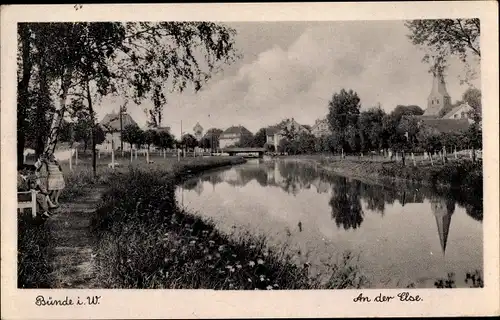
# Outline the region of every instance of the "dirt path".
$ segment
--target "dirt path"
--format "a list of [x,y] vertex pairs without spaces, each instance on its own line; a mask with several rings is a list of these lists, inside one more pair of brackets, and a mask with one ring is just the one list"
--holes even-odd
[[52,288],[93,288],[93,271],[92,238],[90,232],[90,226],[92,214],[97,208],[101,195],[106,188],[102,186],[92,186],[84,188],[83,195],[70,202],[62,203],[56,214],[47,220],[47,225],[51,232],[53,245],[48,261],[51,263],[51,268],[52,272],[51,277],[53,280]]

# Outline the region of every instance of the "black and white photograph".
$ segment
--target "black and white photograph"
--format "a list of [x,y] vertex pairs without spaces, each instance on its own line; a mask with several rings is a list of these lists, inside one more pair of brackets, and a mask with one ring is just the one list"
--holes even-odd
[[[132,20],[110,19],[106,20],[74,21],[17,21],[16,57],[17,83],[12,107],[16,130],[11,161],[17,163],[17,228],[15,273],[17,290],[39,293],[35,305],[64,304],[64,296],[44,294],[44,289],[202,289],[230,291],[349,290],[351,303],[364,301],[370,289],[397,289],[404,293],[388,299],[417,302],[424,298],[411,292],[420,289],[466,289],[479,293],[490,280],[485,272],[485,216],[499,214],[485,209],[484,143],[489,133],[483,130],[484,80],[481,67],[483,22],[480,17],[309,21]],[[85,304],[100,304],[100,296],[85,297]],[[77,14],[89,5],[69,5]]]

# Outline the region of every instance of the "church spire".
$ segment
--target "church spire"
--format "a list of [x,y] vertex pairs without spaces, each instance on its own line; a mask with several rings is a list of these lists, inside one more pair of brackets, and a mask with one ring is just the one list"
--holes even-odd
[[444,97],[444,96],[448,96],[449,98],[449,95],[447,91],[446,85],[443,74],[441,72],[437,72],[439,73],[434,74],[433,80],[433,84],[431,92],[430,96],[431,95],[436,96],[440,95]]
[[428,104],[427,108],[424,113],[425,116],[439,117],[439,114],[442,109],[450,105],[451,105],[451,98],[447,91],[446,85],[443,74],[440,72],[434,73],[433,82],[432,88],[428,98]]

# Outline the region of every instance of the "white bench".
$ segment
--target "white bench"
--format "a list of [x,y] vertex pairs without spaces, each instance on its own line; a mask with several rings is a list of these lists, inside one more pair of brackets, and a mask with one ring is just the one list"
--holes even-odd
[[[17,193],[18,195],[18,209],[20,209],[23,213],[24,209],[31,208],[33,218],[37,217],[36,216],[37,210],[37,203],[36,198],[37,192],[36,190],[33,190],[29,191],[22,191]],[[31,196],[30,200],[19,200],[19,195],[31,195]]]

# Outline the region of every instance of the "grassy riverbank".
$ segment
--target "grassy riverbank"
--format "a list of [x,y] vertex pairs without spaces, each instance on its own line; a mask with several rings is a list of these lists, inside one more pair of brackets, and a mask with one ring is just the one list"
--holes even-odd
[[[74,164],[70,172],[68,161],[61,163],[65,177],[66,187],[60,199],[61,203],[70,203],[80,197],[84,196],[85,187],[93,185],[109,185],[109,179],[113,177],[122,175],[128,172],[130,168],[142,168],[146,170],[157,170],[161,169],[167,172],[177,171],[189,174],[188,170],[197,171],[220,165],[229,165],[242,162],[244,159],[227,159],[222,162],[216,160],[185,158],[179,162],[174,158],[166,158],[160,157],[154,158],[155,163],[146,164],[143,158],[128,164],[129,159],[117,159],[123,164],[114,170],[107,167],[110,159],[104,158],[98,160],[97,177],[93,175],[90,157],[81,157],[78,165]],[[53,236],[41,218],[32,219],[29,211],[19,215],[17,224],[18,232],[18,288],[50,288],[53,281],[51,274],[51,265],[48,259],[49,253],[54,250]],[[184,166],[189,169],[181,170]]]
[[364,285],[365,281],[350,255],[341,256],[338,265],[331,268],[331,281],[323,284],[309,276],[307,265],[297,266],[284,253],[266,249],[265,239],[256,239],[250,235],[236,239],[218,232],[211,222],[185,211],[178,207],[175,197],[176,184],[183,176],[223,165],[226,158],[208,158],[204,161],[176,165],[169,171],[159,168],[147,171],[137,167],[127,174],[113,176],[110,182],[111,189],[104,196],[102,207],[98,210],[93,225],[96,241],[95,246],[96,275],[100,284],[105,288],[157,288],[258,289],[358,288]]
[[483,182],[482,167],[482,162],[473,163],[469,160],[457,160],[444,163],[436,161],[432,166],[430,162],[422,163],[418,163],[415,167],[410,159],[407,159],[407,163],[404,167],[401,162],[389,161],[379,161],[347,159],[341,160],[337,158],[322,156],[289,157],[295,159],[311,161],[320,165],[326,170],[341,175],[358,178],[377,180],[381,182],[394,182],[401,180],[407,182],[416,183],[439,188],[448,188],[477,191],[482,189]]

